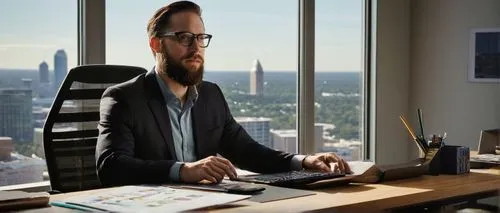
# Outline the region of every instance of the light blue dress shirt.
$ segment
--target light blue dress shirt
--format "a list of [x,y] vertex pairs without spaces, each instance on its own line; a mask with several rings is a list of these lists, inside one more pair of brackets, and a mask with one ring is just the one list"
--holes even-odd
[[164,98],[169,115],[175,151],[176,157],[179,160],[171,167],[169,175],[172,181],[179,181],[180,177],[179,176],[180,169],[183,163],[181,162],[192,162],[196,161],[195,145],[193,133],[191,110],[198,96],[197,90],[195,86],[188,87],[186,102],[182,105],[180,100],[176,97],[167,85],[163,81],[155,69],[155,75],[159,85],[162,94]]

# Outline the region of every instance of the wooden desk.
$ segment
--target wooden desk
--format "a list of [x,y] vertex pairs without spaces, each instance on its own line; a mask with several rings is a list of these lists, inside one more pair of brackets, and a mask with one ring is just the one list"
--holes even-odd
[[[471,173],[463,175],[454,175],[424,176],[413,178],[387,182],[379,184],[358,184],[318,190],[316,195],[278,201],[265,203],[258,203],[247,201],[242,201],[231,204],[232,208],[215,209],[211,211],[222,212],[297,212],[301,211],[350,212],[367,211],[371,212],[398,209],[426,204],[430,205],[435,204],[440,205],[450,202],[464,201],[473,198],[479,198],[497,195],[500,188],[500,168],[483,170],[472,170]],[[107,189],[101,189],[89,191],[55,195],[50,198],[56,200],[82,193],[97,193],[102,192]],[[29,212],[70,212],[69,210],[55,207],[40,209],[27,211]]]

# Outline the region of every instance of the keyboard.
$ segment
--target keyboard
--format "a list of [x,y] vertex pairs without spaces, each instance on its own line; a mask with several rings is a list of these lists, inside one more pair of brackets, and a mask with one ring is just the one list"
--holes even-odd
[[315,182],[320,180],[336,178],[337,177],[342,177],[346,175],[344,173],[334,172],[330,172],[326,173],[324,172],[302,171],[292,171],[288,172],[276,173],[269,174],[265,174],[251,175],[238,177],[238,180],[241,181],[267,184],[277,186],[293,186],[302,185]]

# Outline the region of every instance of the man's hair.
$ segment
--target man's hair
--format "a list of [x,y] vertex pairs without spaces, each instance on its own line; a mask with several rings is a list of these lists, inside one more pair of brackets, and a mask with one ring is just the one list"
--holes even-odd
[[170,22],[171,16],[177,13],[184,12],[193,12],[200,16],[201,20],[201,11],[200,7],[196,4],[192,2],[188,1],[178,1],[167,5],[157,10],[148,22],[147,31],[149,38],[156,37],[161,33],[165,32],[166,29],[170,27]]

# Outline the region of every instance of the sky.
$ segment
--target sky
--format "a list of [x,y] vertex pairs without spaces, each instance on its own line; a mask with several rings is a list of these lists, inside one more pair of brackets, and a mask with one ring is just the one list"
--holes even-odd
[[[213,35],[211,42],[205,53],[205,69],[209,71],[250,71],[255,59],[259,59],[265,71],[296,71],[298,63],[298,0],[194,0],[202,9],[206,32]],[[0,0],[0,68],[37,69],[41,61],[46,61],[50,69],[53,69],[54,54],[59,49],[64,49],[68,56],[68,68],[77,66],[77,0]],[[363,9],[362,0],[316,0],[315,71],[360,71],[362,66],[362,43]],[[149,69],[154,65],[154,59],[149,49],[146,28],[147,21],[157,9],[171,2],[166,0],[106,0],[106,63],[140,66]]]

